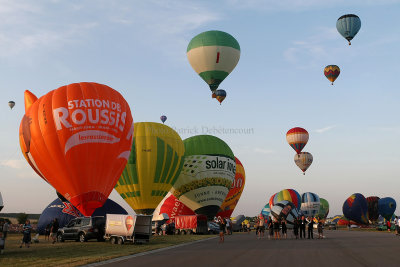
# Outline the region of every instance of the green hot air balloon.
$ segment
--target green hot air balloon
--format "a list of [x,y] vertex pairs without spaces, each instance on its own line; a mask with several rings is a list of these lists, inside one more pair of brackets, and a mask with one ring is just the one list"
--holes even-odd
[[240,56],[240,48],[239,44],[235,38],[226,32],[213,30],[215,31],[208,31],[201,33],[193,38],[190,42],[187,48],[187,57],[192,67],[209,86],[212,92],[218,89],[218,87],[223,80],[229,75],[238,63]]
[[320,207],[318,213],[314,216],[317,218],[322,219],[326,219],[329,212],[329,204],[327,200],[323,198],[320,198]]
[[230,189],[235,177],[236,169],[236,165],[234,155],[232,151],[224,141],[214,136],[208,135],[199,135],[188,138],[184,140],[185,152],[185,161],[181,172],[177,180],[171,189],[171,193],[180,201],[191,209],[197,214],[204,214],[211,220],[217,213],[225,199]]

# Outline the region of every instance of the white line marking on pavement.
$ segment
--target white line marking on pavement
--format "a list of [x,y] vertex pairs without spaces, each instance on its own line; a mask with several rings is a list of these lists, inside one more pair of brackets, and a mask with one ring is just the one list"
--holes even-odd
[[147,255],[176,248],[201,242],[207,241],[208,240],[217,238],[219,236],[214,236],[216,237],[212,237],[204,239],[186,243],[184,243],[172,246],[152,250],[139,253],[126,256],[119,257],[104,261],[100,262],[93,263],[85,265],[82,266],[84,267],[88,267],[99,266],[113,263],[128,259]]

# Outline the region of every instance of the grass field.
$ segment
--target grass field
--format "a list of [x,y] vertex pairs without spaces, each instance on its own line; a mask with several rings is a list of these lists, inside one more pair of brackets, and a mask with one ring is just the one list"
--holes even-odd
[[63,243],[57,243],[53,244],[41,238],[39,243],[31,244],[31,248],[19,248],[20,241],[23,236],[20,234],[10,234],[7,239],[4,254],[0,256],[0,267],[11,266],[75,266],[107,260],[113,258],[142,252],[156,249],[207,238],[215,236],[213,235],[184,235],[162,236],[153,236],[148,244],[138,245],[129,244],[119,245],[112,245],[107,242],[101,242],[91,241],[83,243],[72,241],[67,241]]

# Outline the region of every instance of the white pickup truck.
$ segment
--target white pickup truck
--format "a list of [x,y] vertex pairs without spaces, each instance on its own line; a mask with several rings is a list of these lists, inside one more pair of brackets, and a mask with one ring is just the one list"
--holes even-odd
[[126,242],[141,243],[149,242],[150,237],[152,233],[152,216],[146,215],[131,215],[111,214],[107,214],[106,217],[105,235],[104,236],[105,240],[109,240],[113,244],[118,244],[122,245]]

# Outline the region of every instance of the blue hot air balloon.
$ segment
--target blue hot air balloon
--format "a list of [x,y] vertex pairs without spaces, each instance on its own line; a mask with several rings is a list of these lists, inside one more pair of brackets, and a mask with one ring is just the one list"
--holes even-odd
[[396,209],[396,202],[393,198],[389,197],[385,197],[378,200],[378,213],[387,220],[390,220],[392,217]]
[[349,43],[350,46],[351,44],[350,40],[351,41],[361,28],[361,22],[360,18],[356,15],[352,14],[347,14],[342,16],[337,20],[336,27],[338,31]]
[[367,225],[369,223],[368,218],[368,206],[366,198],[361,194],[359,193],[354,193],[348,198],[346,200],[343,205],[342,209],[344,216],[348,219],[360,224],[365,224]]
[[160,120],[162,121],[163,125],[164,123],[167,119],[167,116],[163,115],[160,117]]
[[[69,221],[77,217],[84,216],[70,203],[61,201],[60,198],[57,198],[46,207],[42,213],[39,219],[38,224],[38,234],[44,234],[46,226],[52,222],[57,217],[60,227],[61,228],[68,224]],[[107,199],[105,203],[102,207],[96,209],[92,215],[93,216],[105,216],[107,213],[112,214],[127,214],[126,210],[122,208],[119,204],[109,199]]]

